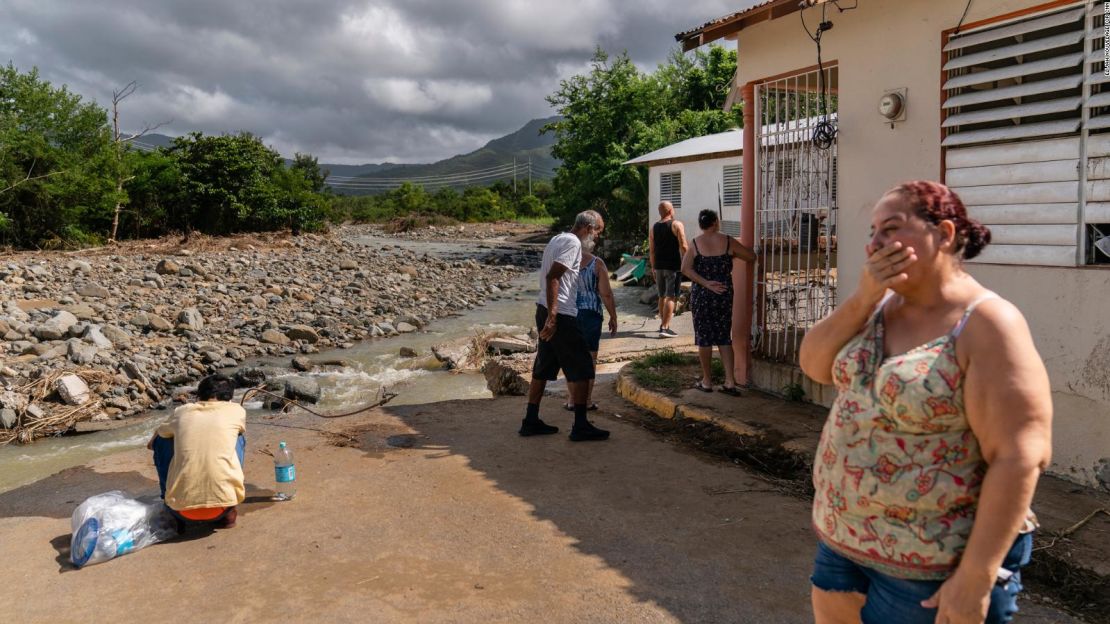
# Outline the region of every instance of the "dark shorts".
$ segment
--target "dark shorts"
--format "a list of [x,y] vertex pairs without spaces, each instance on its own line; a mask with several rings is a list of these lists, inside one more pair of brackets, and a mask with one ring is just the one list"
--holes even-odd
[[[819,541],[811,583],[818,589],[833,592],[852,592],[866,594],[866,602],[861,612],[862,624],[883,624],[893,622],[908,624],[934,624],[937,610],[921,608],[920,602],[933,596],[944,582],[902,579],[890,576],[849,560]],[[1018,609],[1016,599],[1022,588],[1020,568],[1029,562],[1032,550],[1032,532],[1018,536],[1003,562],[1003,567],[1013,573],[1009,580],[996,583],[991,593],[989,610],[984,624],[1000,624],[1011,622]]]
[[[550,341],[539,340],[536,357],[532,373],[533,378],[548,381],[556,380],[561,369],[568,381],[575,382],[592,380],[595,375],[594,367],[589,348],[580,330],[575,317],[559,314],[556,318],[556,332]],[[548,311],[546,307],[537,305],[536,318],[537,331],[541,332],[547,319]]]
[[577,319],[578,326],[591,353],[599,351],[602,328],[604,320],[603,315],[592,310],[584,309],[579,309]]
[[654,273],[659,296],[661,298],[677,298],[680,293],[680,275],[678,271],[664,270],[656,270]]

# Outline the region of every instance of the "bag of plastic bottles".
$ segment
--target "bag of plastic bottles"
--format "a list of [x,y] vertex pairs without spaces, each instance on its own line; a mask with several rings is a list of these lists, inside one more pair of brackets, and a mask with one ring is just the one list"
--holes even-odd
[[105,561],[177,536],[176,521],[160,499],[146,504],[121,491],[112,491],[88,498],[74,510],[71,522],[72,531],[70,559],[77,568]]

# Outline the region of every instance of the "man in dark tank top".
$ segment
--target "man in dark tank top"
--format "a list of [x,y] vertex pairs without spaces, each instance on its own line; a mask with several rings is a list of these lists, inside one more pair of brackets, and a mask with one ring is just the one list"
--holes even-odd
[[662,201],[658,207],[660,220],[654,224],[649,232],[649,261],[654,274],[659,296],[658,309],[661,322],[658,335],[665,338],[678,336],[670,327],[679,293],[681,261],[687,250],[687,242],[683,224],[674,218],[675,210],[670,201]]

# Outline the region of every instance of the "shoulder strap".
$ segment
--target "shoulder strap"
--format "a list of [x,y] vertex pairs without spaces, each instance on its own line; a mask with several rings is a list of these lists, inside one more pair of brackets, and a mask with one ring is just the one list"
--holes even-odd
[[978,305],[988,300],[1001,298],[996,294],[991,292],[976,299],[969,304],[960,320],[952,331],[953,338],[958,337],[963,330],[972,313]]
[[697,243],[696,238],[692,240],[692,241],[697,255],[701,255]]

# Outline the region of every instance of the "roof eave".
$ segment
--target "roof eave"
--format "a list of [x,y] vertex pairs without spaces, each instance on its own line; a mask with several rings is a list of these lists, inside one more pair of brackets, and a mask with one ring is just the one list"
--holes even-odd
[[742,156],[743,150],[743,149],[730,150],[703,154],[698,154],[651,160],[647,161],[639,162],[628,161],[622,164],[629,166],[638,166],[653,167],[709,160],[716,160]]
[[755,24],[776,19],[800,10],[798,0],[770,0],[770,1],[746,11],[735,14],[719,22],[713,21],[693,30],[676,34],[675,39],[682,44],[683,52],[688,51],[734,34]]

